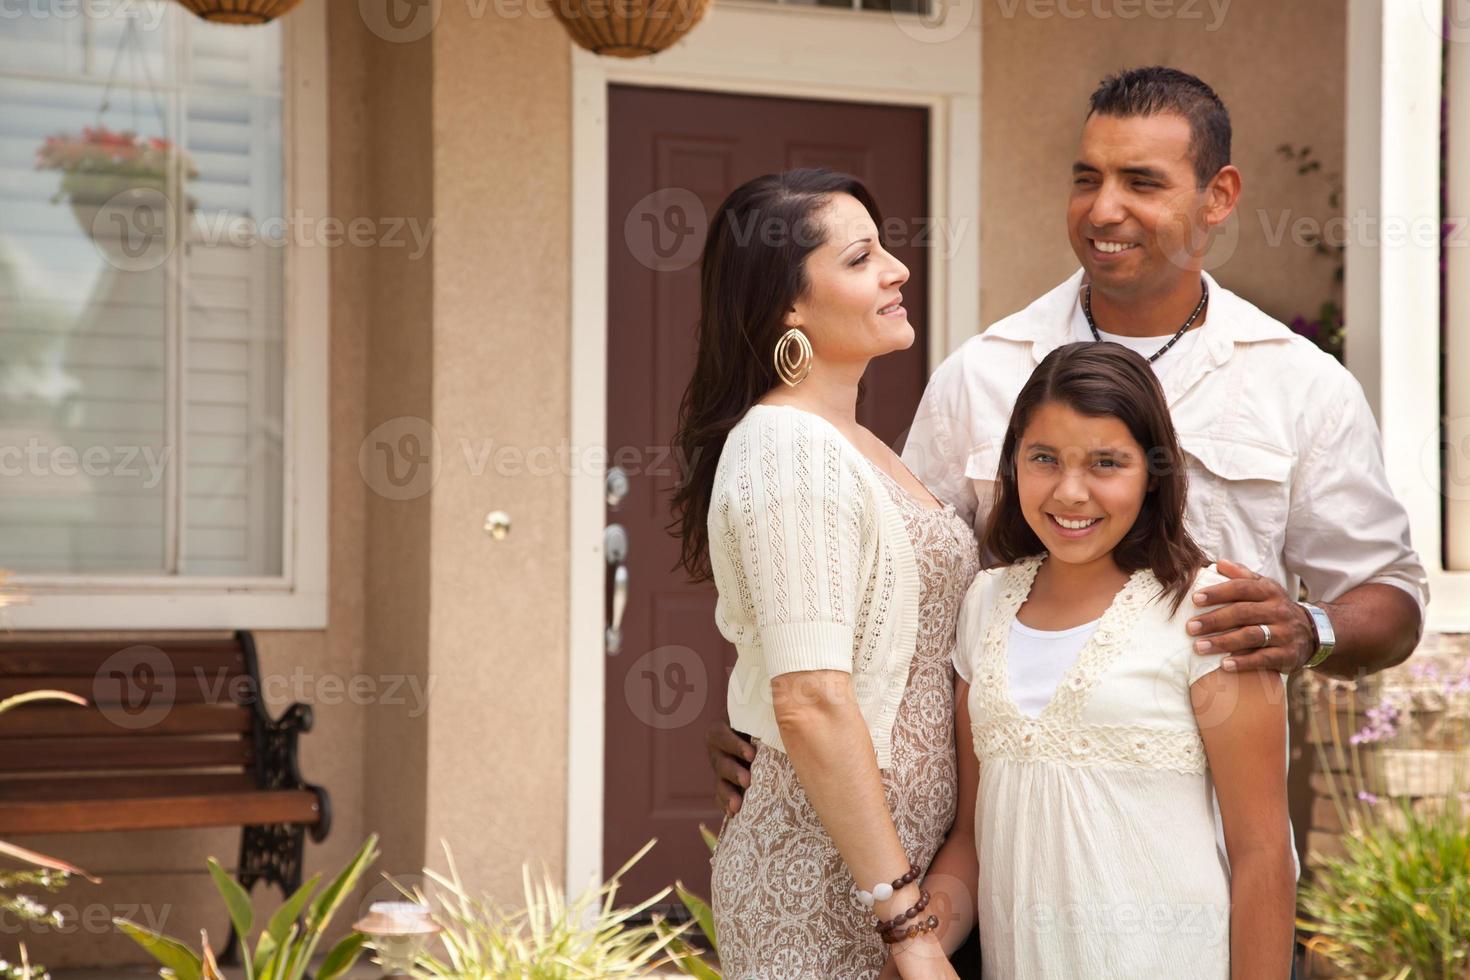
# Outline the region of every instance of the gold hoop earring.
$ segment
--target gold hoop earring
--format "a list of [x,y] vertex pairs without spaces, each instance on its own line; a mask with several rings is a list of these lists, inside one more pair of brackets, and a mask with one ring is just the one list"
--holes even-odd
[[775,348],[774,357],[774,365],[780,379],[789,387],[795,387],[807,378],[812,369],[814,358],[813,350],[808,339],[802,331],[796,328],[792,328],[782,335]]

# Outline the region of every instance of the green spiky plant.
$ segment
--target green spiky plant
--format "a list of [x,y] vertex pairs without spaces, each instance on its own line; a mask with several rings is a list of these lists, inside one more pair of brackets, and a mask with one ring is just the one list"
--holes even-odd
[[[1389,696],[1366,713],[1366,724],[1359,729],[1351,682],[1327,680],[1328,711],[1309,713],[1311,733],[1330,800],[1344,829],[1341,856],[1321,858],[1319,866],[1303,879],[1298,898],[1298,928],[1310,935],[1306,945],[1352,975],[1407,980],[1466,980],[1470,975],[1470,792],[1456,784],[1445,797],[1418,800],[1389,796],[1372,758],[1378,744],[1417,743],[1423,739],[1418,697]],[[1466,662],[1457,677],[1421,677],[1418,687],[1436,695],[1428,702],[1446,717],[1460,717],[1470,694],[1470,662]]]
[[[321,873],[315,874],[278,908],[257,937],[252,955],[248,941],[253,924],[253,912],[249,894],[211,857],[208,862],[209,871],[227,907],[233,925],[244,949],[242,959],[245,980],[302,980],[332,918],[346,897],[352,893],[366,868],[378,857],[377,836],[372,834],[333,881],[317,894]],[[207,935],[201,935],[201,950],[198,954],[178,940],[159,934],[120,917],[112,922],[162,964],[159,975],[166,980],[218,980],[220,975]],[[334,980],[351,968],[360,955],[366,936],[355,932],[333,946],[314,975],[315,980]]]
[[19,953],[20,961],[13,964],[0,958],[0,978],[11,978],[11,980],[50,980],[50,974],[40,965],[33,965],[29,961],[26,945],[22,942],[19,946]]
[[1416,980],[1455,980],[1470,976],[1470,814],[1456,796],[1438,807],[1415,807],[1401,799],[1392,804],[1395,819],[1376,819],[1342,838],[1345,856],[1325,859],[1299,895],[1300,926],[1316,933],[1312,947],[1355,976],[1388,977],[1396,974]]
[[[674,965],[684,974],[704,980],[721,980],[722,973],[703,958],[698,950],[678,936],[673,934],[670,938],[670,952],[677,956]],[[712,911],[707,901],[690,891],[679,880],[674,887],[685,907],[705,938],[711,952],[718,958],[718,946],[714,927]],[[712,855],[715,850],[718,838],[702,823],[698,829]],[[673,932],[666,922],[660,926],[667,932]]]
[[464,884],[446,845],[447,875],[425,868],[425,874],[436,887],[431,898],[421,889],[400,889],[412,900],[432,907],[435,921],[444,928],[437,938],[444,954],[420,953],[416,975],[437,980],[573,980],[577,978],[644,978],[679,961],[673,946],[684,927],[672,928],[656,917],[646,926],[631,923],[670,893],[668,887],[630,909],[614,905],[621,877],[656,843],[651,840],[605,883],[570,902],[549,874],[537,883],[523,866],[524,908],[508,912],[472,894]]
[[[96,883],[100,880],[70,863],[0,840],[0,856],[17,860],[28,866],[20,869],[0,869],[0,911],[21,923],[60,926],[64,921],[60,912],[49,909],[23,889],[37,889],[51,894],[60,891],[73,874]],[[62,701],[85,706],[86,699],[67,692],[52,690],[39,690],[24,693],[0,700],[0,715],[28,703]],[[30,963],[23,942],[19,947],[19,961],[14,963],[0,957],[0,980],[46,980],[49,976],[44,966]],[[0,572],[0,585],[4,584],[5,576]],[[0,599],[0,606],[7,604]]]

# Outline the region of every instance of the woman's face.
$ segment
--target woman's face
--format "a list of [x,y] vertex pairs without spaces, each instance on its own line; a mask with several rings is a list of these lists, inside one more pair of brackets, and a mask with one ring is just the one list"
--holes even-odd
[[848,194],[835,194],[818,216],[826,237],[805,259],[809,290],[786,316],[786,326],[800,326],[811,342],[817,361],[831,364],[859,362],[913,345],[915,335],[902,302],[901,288],[910,275],[906,267],[879,244],[878,231],[865,206]]
[[1151,483],[1145,453],[1122,421],[1112,416],[1093,417],[1080,414],[1067,405],[1052,401],[1039,405],[1019,441],[1016,459],[1018,494],[1025,519],[1053,558],[1071,564],[1088,564],[1106,559],[1135,522]]

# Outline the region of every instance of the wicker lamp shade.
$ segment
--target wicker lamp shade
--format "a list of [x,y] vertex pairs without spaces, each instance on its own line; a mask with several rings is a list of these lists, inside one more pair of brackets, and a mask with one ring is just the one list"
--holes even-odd
[[182,5],[201,18],[211,22],[248,25],[257,25],[266,23],[285,14],[298,5],[302,0],[176,0]]
[[556,0],[551,8],[577,44],[599,55],[634,58],[655,54],[672,46],[693,28],[705,13],[710,0]]

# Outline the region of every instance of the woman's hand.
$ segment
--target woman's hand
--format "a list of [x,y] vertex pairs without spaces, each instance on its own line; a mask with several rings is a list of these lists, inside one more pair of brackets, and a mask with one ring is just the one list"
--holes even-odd
[[896,966],[900,980],[958,980],[958,976],[951,965],[938,939],[931,933],[927,933],[895,945],[888,964]]

